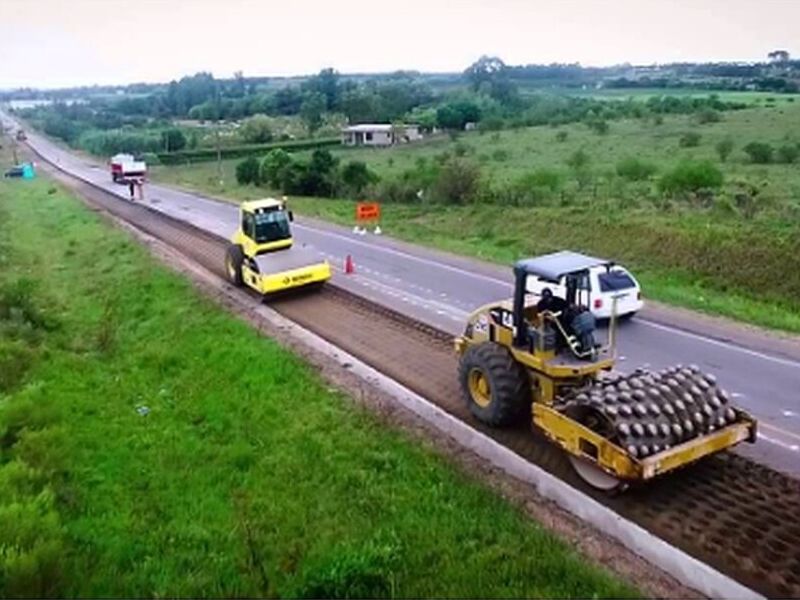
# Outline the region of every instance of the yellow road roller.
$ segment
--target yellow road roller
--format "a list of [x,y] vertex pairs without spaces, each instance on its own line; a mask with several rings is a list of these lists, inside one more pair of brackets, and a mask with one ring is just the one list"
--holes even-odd
[[[472,415],[489,426],[507,426],[531,417],[534,430],[567,452],[576,473],[592,487],[610,491],[652,479],[744,441],[755,442],[757,421],[731,404],[728,394],[718,387],[715,378],[693,366],[677,366],[657,371],[639,369],[629,374],[614,373],[616,320],[613,308],[605,345],[596,343],[596,321],[589,309],[592,299],[587,280],[590,269],[612,269],[613,262],[572,252],[561,252],[517,262],[514,267],[515,282],[513,299],[485,305],[470,315],[463,335],[454,340],[459,359],[459,376],[462,393]],[[564,295],[557,298],[550,288],[538,296],[527,293],[530,288],[541,290],[542,280]]]
[[247,286],[264,295],[315,284],[319,286],[331,278],[331,268],[327,260],[321,260],[313,250],[293,243],[290,224],[293,219],[292,213],[282,201],[268,198],[241,203],[239,214],[239,225],[226,252],[225,267],[229,280],[236,286]]

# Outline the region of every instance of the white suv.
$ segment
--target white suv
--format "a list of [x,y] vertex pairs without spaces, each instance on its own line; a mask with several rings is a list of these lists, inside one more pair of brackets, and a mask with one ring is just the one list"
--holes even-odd
[[[618,317],[630,317],[643,307],[639,283],[629,271],[620,265],[613,265],[609,267],[599,265],[590,268],[581,288],[581,292],[588,293],[590,310],[598,320],[611,318],[612,308],[616,297],[616,313]],[[549,288],[554,296],[565,298],[566,294],[565,282],[563,276],[558,284],[553,283],[546,280],[531,276],[527,283],[527,292],[536,296],[540,296],[543,289]]]

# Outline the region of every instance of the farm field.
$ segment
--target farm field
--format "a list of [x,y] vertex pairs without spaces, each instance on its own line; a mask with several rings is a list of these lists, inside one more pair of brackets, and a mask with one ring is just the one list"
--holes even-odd
[[441,596],[532,597],[634,597],[635,590],[585,563],[570,549],[477,482],[456,471],[418,441],[388,429],[379,420],[327,386],[307,365],[200,296],[185,280],[162,267],[126,235],[110,227],[68,193],[42,178],[29,182],[0,180],[0,595],[5,596],[209,596],[396,597]]
[[[478,166],[486,187],[514,186],[516,181],[545,182],[524,201],[504,205],[502,194],[491,202],[477,200],[461,206],[424,200],[410,203],[384,202],[384,230],[393,236],[507,264],[521,256],[568,247],[621,260],[636,270],[642,280],[648,297],[772,328],[800,332],[800,240],[800,162],[754,164],[742,148],[755,141],[777,148],[800,143],[800,104],[778,94],[774,106],[721,112],[721,121],[699,124],[694,115],[665,115],[659,125],[651,119],[610,121],[607,134],[599,135],[583,124],[533,127],[495,132],[468,132],[454,139],[444,136],[417,144],[384,149],[333,149],[341,164],[361,160],[382,179],[365,197],[376,197],[385,181],[402,181],[409,174],[455,158]],[[223,185],[219,186],[214,163],[155,169],[156,180],[233,200],[247,199],[280,192],[236,183],[234,161],[223,162]],[[709,163],[720,171],[724,183],[710,196],[669,197],[659,190],[659,179],[683,160]],[[291,197],[292,205],[298,212],[352,226],[353,204],[351,200]],[[648,169],[643,177],[620,176],[620,169],[632,161]],[[717,144],[730,139],[734,148],[723,162],[718,153]],[[570,164],[578,152],[586,158],[580,172]],[[697,145],[687,147],[681,140],[688,134],[698,134]]]
[[[672,96],[703,98],[712,93],[719,97],[721,101],[743,102],[756,105],[760,104],[777,103],[791,99],[796,100],[800,99],[800,94],[787,94],[762,91],[741,91],[727,90],[711,91],[698,89],[674,87],[666,88],[605,88],[597,89],[591,88],[584,89],[569,88],[564,92],[573,96],[586,96],[604,99],[623,99],[632,98],[638,100],[645,100],[649,98],[667,95]],[[532,88],[530,92],[535,92],[537,88]]]
[[[363,160],[380,175],[396,175],[414,167],[419,159],[433,160],[443,152],[470,158],[484,167],[486,177],[497,180],[505,180],[540,169],[560,170],[568,188],[571,182],[567,161],[577,151],[583,149],[588,157],[588,165],[601,180],[595,195],[614,197],[619,196],[647,199],[651,186],[620,187],[615,171],[619,160],[632,157],[651,162],[662,172],[682,158],[720,162],[715,146],[723,139],[732,139],[735,147],[726,162],[720,165],[732,188],[740,181],[755,180],[766,189],[761,193],[772,198],[789,198],[800,202],[800,162],[793,164],[752,165],[743,151],[744,146],[754,140],[777,145],[800,142],[800,102],[789,102],[793,97],[778,97],[774,108],[755,108],[721,113],[721,122],[699,125],[694,115],[665,116],[659,126],[651,120],[632,120],[608,121],[609,133],[600,136],[581,122],[558,127],[541,126],[494,132],[466,132],[454,141],[446,136],[424,142],[385,149],[343,148],[332,152],[343,161]],[[696,147],[681,147],[681,137],[691,132],[701,135]],[[566,132],[565,141],[558,141],[558,132]]]

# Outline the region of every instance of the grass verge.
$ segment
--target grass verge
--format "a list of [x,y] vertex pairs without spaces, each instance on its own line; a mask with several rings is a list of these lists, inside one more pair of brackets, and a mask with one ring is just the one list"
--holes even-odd
[[186,281],[161,267],[123,233],[109,228],[68,194],[41,180],[30,182],[0,181],[0,541],[0,596],[263,596],[330,597],[399,596],[573,597],[634,595],[636,591],[593,567],[487,489],[450,468],[441,458],[394,432],[326,386],[305,363],[199,296]]

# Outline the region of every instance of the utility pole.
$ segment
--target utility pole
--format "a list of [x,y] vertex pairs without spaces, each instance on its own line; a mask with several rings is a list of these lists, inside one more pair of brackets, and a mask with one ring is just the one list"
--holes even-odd
[[216,82],[216,105],[215,114],[216,118],[215,129],[215,138],[217,154],[217,176],[220,188],[224,185],[222,174],[221,156],[220,135],[219,129],[220,109],[220,99],[219,82]]

